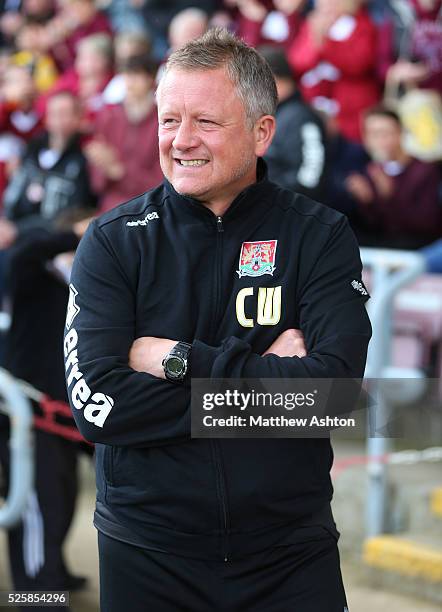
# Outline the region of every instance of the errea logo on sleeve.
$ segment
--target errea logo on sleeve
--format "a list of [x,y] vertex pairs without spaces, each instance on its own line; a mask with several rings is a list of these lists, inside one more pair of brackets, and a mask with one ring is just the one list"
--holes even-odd
[[102,427],[114,404],[114,399],[110,396],[100,392],[93,393],[86,381],[83,374],[79,369],[78,348],[78,335],[75,328],[71,328],[64,338],[64,348],[65,366],[68,392],[70,395],[71,405],[78,410],[83,410],[83,415],[85,419],[98,427]]

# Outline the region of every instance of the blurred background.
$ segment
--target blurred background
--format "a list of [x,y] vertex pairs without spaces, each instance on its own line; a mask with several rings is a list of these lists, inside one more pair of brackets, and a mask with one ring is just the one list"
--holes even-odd
[[[92,521],[95,495],[93,446],[82,439],[73,422],[67,402],[61,346],[68,295],[69,273],[75,250],[91,218],[157,185],[162,179],[157,150],[157,123],[154,90],[169,53],[214,26],[225,26],[263,53],[275,75],[278,91],[277,134],[266,156],[271,181],[320,201],[347,215],[360,244],[366,284],[372,297],[368,305],[374,329],[367,366],[368,389],[377,400],[378,434],[335,434],[334,511],[339,530],[344,578],[351,612],[382,610],[407,612],[440,610],[442,599],[442,187],[442,0],[0,0],[0,379],[0,589],[70,590],[72,611],[97,611],[99,594],[96,534]],[[392,409],[409,415],[414,426],[390,435],[388,425]]]

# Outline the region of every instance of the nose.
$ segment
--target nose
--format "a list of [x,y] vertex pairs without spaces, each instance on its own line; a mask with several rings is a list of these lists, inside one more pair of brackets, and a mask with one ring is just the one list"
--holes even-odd
[[183,119],[180,124],[175,135],[172,145],[176,150],[183,151],[196,147],[200,144],[200,140],[197,135],[194,127],[191,121]]

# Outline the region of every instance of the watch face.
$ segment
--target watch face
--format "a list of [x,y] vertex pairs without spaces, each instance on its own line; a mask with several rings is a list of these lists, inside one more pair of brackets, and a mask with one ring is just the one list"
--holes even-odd
[[184,370],[184,363],[182,358],[172,356],[167,359],[166,367],[168,372],[171,376],[177,377],[181,376]]

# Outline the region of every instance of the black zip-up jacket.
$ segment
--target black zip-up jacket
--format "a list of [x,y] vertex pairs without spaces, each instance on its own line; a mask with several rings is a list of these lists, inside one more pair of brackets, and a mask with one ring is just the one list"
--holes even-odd
[[[368,295],[361,288],[361,264],[357,244],[344,216],[293,192],[280,188],[263,177],[239,194],[221,219],[196,200],[178,195],[168,182],[95,219],[79,245],[74,265],[64,344],[69,397],[78,427],[86,439],[96,443],[97,503],[95,526],[117,538],[119,527],[141,546],[207,559],[229,559],[267,548],[304,525],[312,525],[313,518],[329,507],[332,489],[329,473],[333,456],[329,439],[191,439],[190,434],[190,384],[176,384],[129,368],[128,355],[133,340],[144,335],[192,342],[191,375],[198,378],[362,377],[371,330],[364,304]],[[302,329],[308,351],[307,357],[281,358],[275,355],[260,356],[283,331],[293,327]],[[272,308],[257,308],[259,287],[272,302]]]

